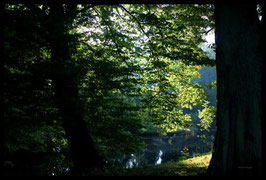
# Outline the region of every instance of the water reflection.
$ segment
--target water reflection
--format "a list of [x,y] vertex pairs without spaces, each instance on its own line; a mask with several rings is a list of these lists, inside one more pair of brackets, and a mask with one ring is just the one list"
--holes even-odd
[[[123,166],[126,168],[131,168],[143,165],[158,165],[172,161],[178,161],[186,158],[193,157],[193,154],[211,152],[212,142],[206,143],[202,143],[200,139],[193,135],[191,136],[178,136],[156,137],[145,137],[144,141],[147,145],[147,147],[137,154],[132,154],[125,159],[125,163]],[[185,153],[184,149],[188,150]]]
[[139,163],[138,162],[137,157],[133,154],[131,154],[131,157],[126,164],[125,168],[132,168],[138,166]]
[[[131,153],[130,158],[127,162],[125,168],[131,168],[139,166],[141,160],[139,159],[141,158],[133,154],[132,155]],[[162,158],[163,152],[164,151],[160,150],[159,151],[155,157],[152,159],[156,159],[155,163],[153,164],[156,165],[160,165],[162,162]]]
[[162,159],[163,151],[161,149],[158,154],[158,159],[155,164],[156,165],[160,165],[162,163]]

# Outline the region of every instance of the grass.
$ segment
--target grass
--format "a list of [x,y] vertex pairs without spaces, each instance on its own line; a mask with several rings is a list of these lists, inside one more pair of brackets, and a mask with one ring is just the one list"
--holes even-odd
[[202,167],[207,168],[210,162],[212,154],[211,152],[195,157],[185,160],[177,162],[179,163],[188,165],[192,165],[198,167]]
[[211,153],[206,154],[177,162],[166,163],[161,165],[153,165],[141,167],[132,168],[132,169],[121,170],[121,169],[116,172],[112,170],[112,175],[119,176],[200,176],[204,175],[208,167],[211,157]]

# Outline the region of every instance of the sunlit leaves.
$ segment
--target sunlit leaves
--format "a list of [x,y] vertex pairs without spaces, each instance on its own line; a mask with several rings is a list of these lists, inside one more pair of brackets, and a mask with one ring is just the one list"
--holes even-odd
[[197,66],[188,66],[183,63],[179,62],[174,62],[168,61],[168,64],[164,64],[163,66],[158,66],[151,71],[149,75],[146,71],[146,81],[147,85],[141,89],[144,96],[142,102],[143,107],[145,107],[145,112],[149,115],[145,116],[153,123],[157,126],[163,127],[170,131],[189,126],[189,122],[192,120],[189,114],[184,114],[183,109],[186,108],[192,110],[194,106],[201,106],[204,98],[206,98],[206,95],[202,87],[198,84],[194,84],[191,82],[194,78],[199,77],[199,73],[197,71],[199,67]]
[[201,118],[201,123],[197,124],[203,129],[201,130],[205,130],[209,131],[209,129],[213,120],[214,116],[215,118],[215,114],[216,110],[215,107],[211,106],[209,106],[209,102],[207,101],[205,101],[203,107],[205,108],[201,110],[198,110],[199,116],[200,120]]
[[[204,103],[207,96],[202,86],[196,83],[193,83],[193,79],[200,78],[199,70],[202,65],[214,66],[215,60],[210,60],[201,48],[201,44],[204,42],[203,35],[210,27],[213,27],[212,7],[208,5],[190,5],[182,4],[176,5],[170,4],[151,4],[147,5],[131,4],[123,4],[119,5],[99,5],[88,8],[86,12],[89,16],[89,22],[80,23],[83,35],[81,39],[83,43],[80,50],[88,60],[89,65],[88,72],[83,81],[83,88],[82,92],[87,96],[89,112],[88,116],[90,120],[97,119],[98,125],[101,126],[107,122],[110,122],[110,129],[114,124],[118,125],[131,119],[135,119],[135,126],[149,121],[154,126],[161,130],[176,131],[177,129],[191,126],[191,115],[184,111],[187,109],[192,111],[195,107],[203,109],[200,118],[205,120],[201,122],[206,125],[210,120],[211,115],[203,115],[207,108]],[[130,133],[122,131],[120,133],[129,135]]]

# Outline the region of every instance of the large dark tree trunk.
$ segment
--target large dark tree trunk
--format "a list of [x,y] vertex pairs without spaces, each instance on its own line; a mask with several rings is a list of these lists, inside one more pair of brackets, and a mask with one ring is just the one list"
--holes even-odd
[[262,59],[260,55],[259,41],[260,35],[259,21],[256,11],[256,4],[216,4],[215,10],[216,36],[215,34],[217,49],[216,53],[217,69],[217,130],[214,145],[214,150],[211,162],[208,171],[208,175],[258,175],[262,174],[262,143],[261,120],[261,112],[262,104],[261,97]]
[[[0,29],[0,40],[1,38],[0,45],[0,78],[1,88],[0,107],[2,107],[0,111],[0,131],[1,131],[0,136],[1,137],[0,140],[1,144],[0,145],[0,151],[1,155],[3,155],[4,153],[4,148],[3,144],[4,140],[4,127],[3,129],[4,122],[3,116],[4,118],[4,100],[3,96],[4,92],[3,93],[4,87],[3,89],[4,81],[4,10],[5,12],[4,4],[2,3],[0,3],[0,19],[2,23],[1,22]],[[1,170],[3,169],[3,156],[2,156],[1,156],[0,161],[1,165],[0,166]]]
[[[266,66],[265,58],[266,56],[265,46],[266,38],[266,34],[265,36],[266,29],[265,25],[266,17],[266,10],[265,3],[264,1],[261,5],[262,7],[262,11],[261,32],[260,50],[263,58],[264,58],[262,61],[262,70],[264,70],[265,72]],[[265,148],[266,141],[265,136],[266,138],[266,129],[265,116],[262,116],[262,129],[261,127],[262,135],[262,152],[265,152],[266,152],[266,146]],[[266,87],[264,82],[266,82],[265,75],[263,75],[262,78],[262,84],[261,82],[262,88],[262,92],[265,92],[263,93],[262,94],[262,108],[263,108],[262,112],[264,112],[264,110],[266,107],[266,102],[265,97]],[[266,160],[265,156],[266,157],[265,153],[262,155],[263,163],[263,171],[265,172],[266,169],[265,165]]]
[[70,17],[66,15],[63,5],[52,5],[51,8],[50,21],[48,26],[48,30],[50,34],[51,57],[55,71],[54,75],[55,91],[55,95],[57,104],[62,120],[71,153],[72,157],[73,165],[73,173],[87,173],[94,168],[101,166],[102,161],[98,154],[93,142],[92,138],[89,133],[87,125],[83,118],[82,113],[82,106],[79,99],[76,77],[77,72],[75,72],[74,68],[70,66],[71,57],[69,49],[69,38],[67,30],[67,24]]

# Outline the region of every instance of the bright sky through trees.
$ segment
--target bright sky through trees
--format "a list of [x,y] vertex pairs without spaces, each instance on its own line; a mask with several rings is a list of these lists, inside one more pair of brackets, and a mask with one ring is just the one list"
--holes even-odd
[[210,33],[205,37],[208,43],[208,44],[212,44],[215,43],[215,34],[214,33]]

